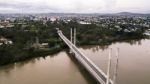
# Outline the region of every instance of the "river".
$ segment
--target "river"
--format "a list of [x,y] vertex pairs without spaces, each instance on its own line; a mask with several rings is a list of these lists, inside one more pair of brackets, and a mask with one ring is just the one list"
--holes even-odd
[[[50,55],[44,58],[42,57],[36,58],[22,62],[20,62],[0,67],[0,84],[95,84],[95,82],[89,74],[86,73],[84,69],[80,67],[78,62],[77,64],[76,61],[72,58],[70,56],[66,51],[62,51],[54,55]],[[111,74],[111,78],[112,78],[114,70],[114,64],[116,61],[115,57],[116,49],[119,48],[119,59],[117,77],[117,84],[150,84],[150,40],[140,40],[140,41],[120,42],[114,43],[109,46],[83,46],[78,49],[81,51],[87,56],[100,68],[106,73],[107,68],[108,56],[109,49],[112,48],[112,61]]]

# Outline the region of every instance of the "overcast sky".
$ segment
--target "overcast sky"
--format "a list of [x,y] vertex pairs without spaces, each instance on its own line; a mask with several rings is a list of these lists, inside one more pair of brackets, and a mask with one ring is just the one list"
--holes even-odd
[[0,0],[0,13],[34,13],[47,13],[51,12],[56,13],[109,13],[126,12],[144,13],[150,13],[150,0]]

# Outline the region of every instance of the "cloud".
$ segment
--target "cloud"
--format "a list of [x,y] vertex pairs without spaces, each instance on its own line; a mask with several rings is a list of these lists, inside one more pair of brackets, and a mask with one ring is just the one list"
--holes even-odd
[[30,12],[25,10],[30,10],[31,13],[33,9],[33,12],[37,11],[38,12],[46,11],[49,12],[70,12],[83,13],[98,12],[98,11],[103,9],[105,5],[105,2],[102,0],[87,0],[89,1],[85,0],[34,0],[25,2],[25,1],[14,0],[10,2],[7,1],[11,1],[9,0],[6,1],[8,2],[2,1],[0,3],[0,8],[10,8],[18,10],[24,10],[24,12]]
[[0,7],[3,8],[29,8],[33,6],[31,4],[21,3],[14,3],[4,2],[0,2]]
[[51,12],[61,12],[66,13],[64,12],[71,13],[73,12],[78,13],[106,13],[119,12],[123,11],[134,12],[150,12],[150,11],[147,11],[150,9],[149,2],[150,4],[150,0],[0,0],[0,13],[6,12],[5,13],[17,12],[21,12],[23,9],[23,12],[28,13],[34,13]]

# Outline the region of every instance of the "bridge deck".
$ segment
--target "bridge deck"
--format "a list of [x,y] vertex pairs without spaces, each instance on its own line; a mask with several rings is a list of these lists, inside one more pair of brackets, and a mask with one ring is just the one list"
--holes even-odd
[[[58,30],[57,32],[58,34],[64,42],[65,42],[75,55],[76,59],[80,62],[81,62],[81,63],[87,70],[87,72],[88,70],[90,74],[93,75],[94,78],[101,84],[106,84],[107,79],[107,75],[100,69],[88,58],[81,52],[79,51],[77,47],[73,44],[63,35],[61,30]],[[112,80],[110,80],[109,84],[113,84]]]

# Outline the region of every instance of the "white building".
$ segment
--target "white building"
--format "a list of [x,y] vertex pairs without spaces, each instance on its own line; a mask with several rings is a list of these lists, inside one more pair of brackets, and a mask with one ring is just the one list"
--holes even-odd
[[3,37],[1,37],[0,40],[0,45],[6,44],[7,45],[12,45],[14,43],[12,41],[7,39]]

